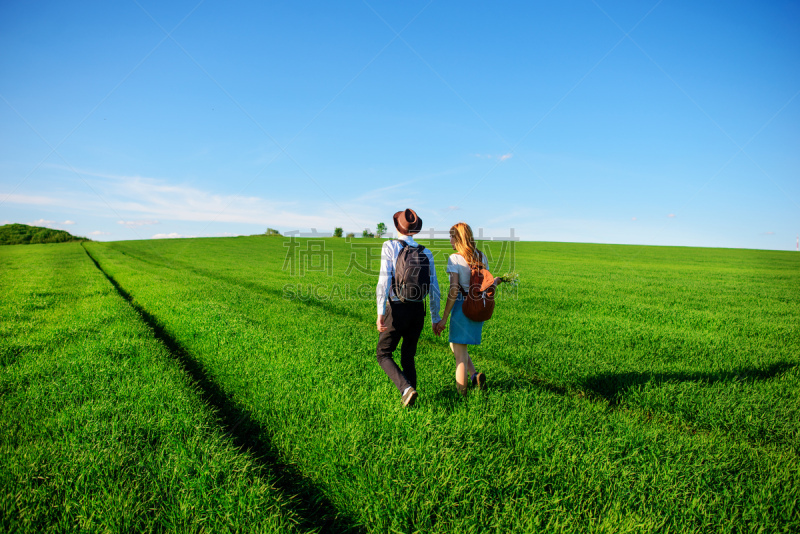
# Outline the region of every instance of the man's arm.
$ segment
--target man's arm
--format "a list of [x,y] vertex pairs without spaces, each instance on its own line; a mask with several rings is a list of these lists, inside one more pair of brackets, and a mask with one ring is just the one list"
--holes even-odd
[[430,270],[430,285],[429,289],[430,303],[430,309],[432,324],[435,324],[441,321],[440,312],[440,291],[433,256],[429,249],[425,250],[427,257],[428,255]]
[[382,245],[381,258],[381,264],[378,281],[376,289],[377,311],[377,318],[376,325],[378,330],[382,331],[386,330],[384,320],[389,293],[389,287],[394,271],[394,267],[392,261],[392,252],[391,241],[387,241]]

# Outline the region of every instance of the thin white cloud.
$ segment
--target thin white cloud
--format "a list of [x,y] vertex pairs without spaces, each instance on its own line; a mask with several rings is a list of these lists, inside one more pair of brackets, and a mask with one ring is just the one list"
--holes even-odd
[[65,205],[64,200],[54,197],[50,197],[33,195],[13,194],[4,195],[0,192],[0,205],[6,203],[40,206],[46,205],[47,206],[54,206]]
[[439,176],[440,172],[436,174],[420,176],[416,178],[367,191],[359,195],[354,201],[358,203],[368,202],[373,203],[380,201],[385,201],[396,200],[396,190],[407,190],[409,186],[417,182],[430,180],[432,177]]
[[669,218],[674,218],[677,216],[673,213],[671,213],[666,216]]
[[116,204],[119,210],[151,217],[155,220],[179,220],[183,221],[245,223],[274,226],[317,227],[331,226],[331,221],[317,210],[296,202],[275,202],[253,196],[217,194],[186,185],[173,185],[160,180],[135,177],[114,182],[114,193],[119,199]]
[[40,219],[32,222],[26,223],[29,226],[41,226],[47,228],[51,228],[55,230],[63,230],[65,226],[70,226],[76,223],[73,221],[69,221],[69,220],[61,222],[53,221],[46,219]]
[[326,228],[333,225],[338,221],[355,220],[358,226],[368,225],[373,217],[366,218],[363,203],[358,209],[351,205],[340,208],[326,204],[312,206],[299,201],[279,202],[255,196],[220,194],[188,185],[176,185],[164,180],[138,176],[125,176],[79,171],[90,182],[91,190],[80,189],[57,196],[44,196],[17,194],[3,196],[0,191],[0,201],[14,204],[59,207],[94,215],[117,216],[122,225],[132,227],[166,221],[180,221],[254,224],[264,226],[288,228]]
[[73,221],[69,220],[64,221],[60,223],[56,221],[48,220],[44,219],[40,219],[32,222],[26,223],[31,226],[45,227],[55,229],[62,229],[61,227],[66,225],[67,226],[77,224]]
[[[377,221],[386,219],[386,213],[399,206],[419,205],[421,198],[417,189],[409,186],[416,183],[463,172],[466,168],[452,168],[415,177],[404,182],[381,186],[347,199],[335,201],[318,201],[312,204],[302,200],[278,201],[263,197],[221,194],[184,184],[176,184],[163,179],[78,170],[90,186],[90,191],[79,189],[62,197],[12,198],[16,203],[27,204],[30,199],[40,204],[48,204],[98,215],[116,217],[121,225],[134,229],[140,220],[146,221],[155,220],[165,225],[170,221],[183,221],[213,223],[245,223],[288,230],[331,227],[339,225],[352,228],[372,227]],[[73,173],[73,169],[52,165],[49,167]],[[397,191],[402,191],[404,196],[400,197]]]
[[151,237],[151,239],[170,239],[190,237],[196,237],[194,236],[186,236],[173,232],[168,234],[162,233],[156,234]]
[[54,221],[42,219],[40,219],[26,224],[32,226],[49,227],[54,225],[57,223]]
[[[419,175],[411,179],[366,191],[353,198],[341,201],[335,210],[329,209],[327,213],[333,221],[344,221],[343,227],[357,228],[357,236],[366,227],[372,229],[379,220],[386,223],[392,233],[391,215],[397,210],[407,207],[420,209],[431,200],[425,193],[425,187],[412,187],[416,183],[430,184],[442,178],[450,178],[461,175],[470,169],[466,166],[451,168]],[[441,222],[443,215],[436,210],[429,208],[424,210],[426,214],[423,218],[424,228]],[[330,222],[317,227],[330,227]],[[444,214],[452,210],[446,209]],[[358,224],[352,226],[353,221]]]
[[111,233],[109,232],[105,232],[97,230],[95,231],[89,232],[88,236],[89,235],[94,235],[98,236],[103,235],[111,235]]

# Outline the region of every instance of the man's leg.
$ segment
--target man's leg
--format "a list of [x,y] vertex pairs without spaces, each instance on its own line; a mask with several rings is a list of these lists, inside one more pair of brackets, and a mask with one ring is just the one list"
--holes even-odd
[[415,357],[419,338],[424,327],[425,319],[425,313],[424,302],[419,307],[416,302],[409,306],[410,315],[408,323],[408,327],[403,333],[403,339],[401,347],[401,364],[404,375],[412,387],[416,389],[417,385],[417,374],[415,366]]
[[380,333],[377,348],[377,360],[379,364],[401,393],[407,388],[412,385],[393,359],[393,353],[403,336],[402,328],[403,324],[402,310],[392,302],[387,307],[387,313],[384,323],[387,327],[386,331]]

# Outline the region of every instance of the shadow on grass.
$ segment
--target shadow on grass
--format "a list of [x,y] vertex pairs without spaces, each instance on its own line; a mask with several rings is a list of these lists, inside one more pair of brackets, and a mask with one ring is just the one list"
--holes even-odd
[[570,394],[571,390],[567,387],[520,371],[521,375],[518,378],[510,375],[494,380],[488,379],[488,385],[491,390],[508,391],[517,389],[528,388],[533,385],[539,389],[562,396]]
[[455,382],[454,381],[452,387],[440,389],[430,396],[431,401],[438,409],[443,410],[448,414],[453,413],[456,409],[458,407],[468,400],[456,390]]
[[724,382],[733,382],[750,383],[761,380],[767,380],[784,373],[795,367],[795,363],[777,362],[764,369],[752,367],[743,368],[738,370],[715,372],[676,372],[656,373],[644,372],[604,373],[588,377],[578,385],[587,392],[604,399],[614,406],[618,404],[628,391],[647,384],[657,386],[664,383],[687,382],[700,382],[707,385]]
[[106,273],[92,255],[85,249],[90,259],[116,290],[134,309],[142,319],[153,331],[156,338],[163,343],[195,382],[203,399],[215,408],[221,419],[222,427],[240,450],[249,452],[276,488],[285,495],[283,502],[300,520],[298,527],[304,530],[316,532],[363,532],[354,520],[338,511],[321,490],[306,480],[295,467],[284,463],[280,460],[280,451],[271,443],[264,428],[254,419],[249,411],[233,402],[208,375],[201,364],[159,323],[158,319],[134,301],[132,297],[113,277]]

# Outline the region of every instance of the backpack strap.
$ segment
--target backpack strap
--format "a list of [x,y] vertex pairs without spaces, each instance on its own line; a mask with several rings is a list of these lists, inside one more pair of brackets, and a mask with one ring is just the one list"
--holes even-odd
[[[395,284],[396,271],[396,267],[397,257],[395,257],[393,265],[393,271],[391,281],[391,287],[393,288]],[[408,244],[404,241],[399,239],[393,239],[391,240],[396,241],[401,244],[400,245],[401,247],[401,251],[406,248]]]
[[[408,243],[406,241],[398,239],[394,239],[394,241],[396,241],[400,243],[401,247],[401,249],[407,247]],[[424,246],[420,244],[417,244],[417,247],[421,252],[425,250]]]
[[[405,241],[398,239],[392,239],[400,244],[401,248],[400,252],[408,246],[408,245]],[[396,267],[397,257],[395,257],[394,262],[394,267]],[[394,274],[393,272],[392,279],[394,282]],[[398,255],[399,257],[399,252]]]
[[[400,243],[401,249],[401,253],[404,248],[406,248],[407,244],[405,241],[398,239],[392,239],[392,241],[396,241],[396,242]],[[396,267],[397,258],[396,256],[393,263],[393,267]],[[392,284],[394,279],[394,274],[393,272],[392,279]]]

